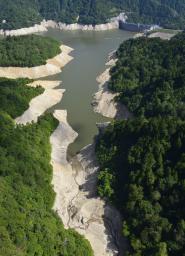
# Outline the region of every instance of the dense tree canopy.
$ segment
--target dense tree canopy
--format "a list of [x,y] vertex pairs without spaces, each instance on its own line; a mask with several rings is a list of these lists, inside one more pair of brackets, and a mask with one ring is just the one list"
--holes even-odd
[[9,0],[3,1],[5,0],[0,0],[0,28],[5,29],[12,29],[26,27],[32,26],[32,25],[41,21],[42,19],[41,15],[38,12],[37,8],[36,1],[32,0],[17,0],[11,1],[13,0]]
[[[185,209],[184,205],[185,197],[185,177],[184,173],[185,165],[185,122],[176,118],[168,117],[163,118],[162,117],[147,119],[142,118],[128,121],[116,122],[107,128],[104,134],[98,143],[97,148],[97,156],[101,166],[99,177],[99,194],[115,204],[121,212],[124,220],[123,227],[123,233],[128,239],[130,243],[131,249],[128,255],[133,256],[174,256],[185,255]],[[160,250],[165,250],[161,254]]]
[[123,8],[126,3],[126,8],[128,15],[130,21],[135,22],[151,24],[157,24],[167,28],[184,28],[185,12],[185,4],[184,0],[134,0],[122,1],[120,0]]
[[121,45],[117,52],[118,60],[117,64],[111,71],[111,80],[109,85],[112,90],[120,93],[119,100],[128,107],[130,111],[134,113],[136,116],[140,115],[144,115],[148,117],[159,115],[169,115],[185,117],[185,107],[184,103],[185,89],[185,72],[184,68],[185,64],[184,54],[185,50],[185,32],[182,32],[169,41],[165,41],[158,38],[151,39],[147,38],[139,38],[135,40],[129,40]]
[[51,38],[34,35],[30,35],[28,36],[12,37],[8,37],[1,39],[0,40],[0,66],[6,67],[10,66],[25,67],[31,67],[46,64],[46,60],[55,56],[61,52],[60,47],[60,43],[57,41]]
[[55,194],[51,185],[52,173],[52,169],[50,161],[51,148],[49,138],[51,134],[59,123],[49,114],[39,119],[38,123],[30,124],[25,126],[17,125],[16,128],[12,118],[18,113],[25,111],[30,99],[40,93],[42,89],[40,87],[28,89],[25,84],[27,80],[14,80],[1,79],[0,84],[0,147],[0,256],[75,256],[93,255],[89,242],[73,230],[65,230],[61,221],[55,213],[51,209],[54,202]]
[[125,12],[130,22],[156,23],[166,27],[179,28],[184,28],[185,14],[185,4],[184,0],[146,0],[148,1],[142,0],[13,0],[8,0],[5,2],[4,0],[0,0],[0,27],[4,29],[27,27],[39,22],[44,18],[47,19],[51,19],[68,23],[78,22],[84,24],[92,24],[103,23],[107,21],[107,19],[116,15],[121,12]]
[[131,120],[112,122],[99,137],[96,148],[97,157],[100,165],[99,182],[98,188],[99,194],[117,206],[123,216],[123,235],[128,238],[129,245],[127,256],[185,256],[185,209],[184,205],[185,199],[185,133],[184,108],[185,102],[184,65],[185,33],[181,33],[169,41],[164,41],[157,39],[142,38],[128,41],[122,44],[118,51],[118,62],[111,72],[110,88],[122,95],[117,99],[124,103],[135,115]]

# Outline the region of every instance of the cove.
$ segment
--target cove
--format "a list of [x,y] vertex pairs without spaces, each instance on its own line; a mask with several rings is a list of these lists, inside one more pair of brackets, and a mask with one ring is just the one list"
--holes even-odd
[[60,103],[54,106],[51,110],[60,109],[66,109],[68,114],[67,120],[70,125],[78,134],[78,138],[70,146],[68,152],[69,157],[75,155],[85,146],[92,143],[94,137],[98,132],[96,125],[96,123],[109,121],[110,120],[94,112],[91,105],[93,94],[98,91],[98,84],[96,81],[96,77],[104,71],[107,59],[110,52],[118,48],[123,41],[133,37],[134,33],[117,29],[109,31],[103,31],[99,32],[91,31],[62,31],[55,29],[51,29],[43,33],[43,35],[52,37],[73,48],[74,50],[71,54],[74,58],[63,70],[60,74],[48,77],[49,80],[61,80],[62,82],[59,88],[66,89],[66,91]]

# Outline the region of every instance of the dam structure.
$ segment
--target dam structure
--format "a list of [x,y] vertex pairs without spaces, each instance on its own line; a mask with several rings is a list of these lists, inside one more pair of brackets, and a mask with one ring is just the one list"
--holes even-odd
[[161,27],[158,25],[152,25],[154,24],[150,25],[146,24],[134,23],[129,23],[124,20],[121,20],[120,18],[119,23],[119,29],[120,29],[132,32],[146,32],[158,29]]

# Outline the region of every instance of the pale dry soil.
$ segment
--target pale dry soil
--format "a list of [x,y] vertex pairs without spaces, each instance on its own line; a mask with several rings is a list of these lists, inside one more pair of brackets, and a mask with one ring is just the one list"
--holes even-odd
[[29,104],[29,108],[20,116],[15,119],[16,124],[22,124],[26,125],[27,123],[36,122],[37,122],[39,116],[41,116],[46,110],[60,102],[62,98],[65,91],[64,89],[53,89],[56,87],[62,82],[58,81],[41,81],[40,82],[39,80],[27,85],[30,86],[34,86],[32,87],[38,86],[42,86],[45,90],[42,94],[32,99]]
[[4,77],[13,79],[20,78],[25,78],[36,79],[48,76],[54,75],[60,73],[62,68],[70,62],[73,58],[73,57],[69,55],[73,50],[73,49],[65,45],[60,45],[61,53],[58,55],[52,58],[47,60],[45,65],[38,66],[34,67],[0,67],[0,77]]
[[115,52],[111,52],[109,56],[108,61],[105,66],[109,66],[101,75],[97,77],[97,81],[99,84],[99,88],[98,92],[94,94],[92,104],[94,111],[101,114],[106,117],[110,118],[123,119],[127,119],[132,116],[131,115],[131,114],[124,105],[116,101],[116,97],[119,96],[119,93],[115,93],[111,91],[108,87],[108,85],[110,78],[110,69],[115,65],[117,60],[115,57]]
[[[27,85],[33,87],[40,86],[44,88],[45,90],[42,94],[32,99],[29,104],[29,108],[20,116],[15,119],[16,124],[24,124],[33,122],[37,122],[39,116],[41,116],[48,109],[60,102],[62,98],[65,91],[64,89],[54,89],[57,87],[61,84],[61,81],[60,81],[37,80]],[[17,74],[15,69],[18,69],[16,68],[6,68],[9,69],[14,69],[11,71],[12,77],[10,78],[17,78],[24,77],[35,78],[35,74],[37,73],[36,78],[37,77],[38,78],[49,75],[53,72],[52,69],[53,67],[58,69],[57,73],[58,72],[61,72],[61,68],[62,68],[70,62],[70,61],[74,58],[68,54],[73,50],[73,49],[67,46],[63,45],[61,47],[62,54],[56,56],[52,59],[48,60],[46,65],[38,67],[30,68],[30,72],[28,77],[28,73],[24,73],[24,68],[17,68],[21,70],[21,74],[23,74],[23,76],[21,76],[19,72]],[[44,69],[48,71],[49,73],[44,72]],[[1,67],[0,70],[0,75],[4,76],[1,73]],[[36,73],[34,73],[36,69],[38,69]],[[49,70],[48,68],[49,65]]]
[[66,228],[73,228],[78,232],[86,237],[90,242],[95,256],[109,256],[118,255],[118,249],[121,253],[123,243],[121,235],[122,222],[120,216],[116,209],[108,205],[101,199],[97,195],[97,185],[96,187],[97,179],[98,165],[95,156],[94,145],[89,145],[83,149],[81,151],[78,155],[69,162],[66,160],[68,145],[74,141],[78,134],[71,128],[67,122],[67,112],[64,110],[58,110],[53,114],[59,121],[59,125],[52,135],[50,139],[52,147],[51,163],[53,167],[53,179],[52,183],[56,194],[56,200],[53,208],[61,218]]
[[[78,232],[83,235],[90,241],[95,256],[111,256],[122,255],[124,242],[121,235],[122,221],[119,213],[115,208],[107,204],[97,196],[97,184],[98,166],[95,155],[94,144],[88,146],[80,151],[80,153],[69,162],[67,159],[67,152],[69,144],[73,142],[77,138],[78,134],[71,128],[67,121],[67,110],[55,110],[54,117],[59,120],[59,125],[50,137],[50,141],[52,148],[51,159],[51,163],[53,167],[53,177],[52,182],[54,190],[56,194],[55,202],[53,208],[57,213],[63,222],[66,228],[73,228]],[[37,121],[39,116],[43,114],[46,110],[60,101],[63,95],[64,91],[63,89],[55,89],[60,83],[60,81],[51,81],[39,80],[27,85],[35,87],[39,85],[45,89],[44,93],[32,99],[29,105],[29,109],[25,111],[22,115],[15,120],[17,124],[24,124]]]

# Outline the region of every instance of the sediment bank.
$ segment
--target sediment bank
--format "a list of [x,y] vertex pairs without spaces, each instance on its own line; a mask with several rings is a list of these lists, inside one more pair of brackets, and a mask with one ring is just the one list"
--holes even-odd
[[[123,245],[121,234],[122,224],[121,218],[117,210],[107,204],[97,196],[97,185],[98,165],[95,158],[94,145],[91,145],[81,150],[79,154],[69,162],[67,159],[67,153],[68,145],[74,141],[77,135],[67,123],[67,112],[63,110],[59,111],[55,111],[54,115],[59,121],[59,125],[51,136],[50,140],[52,147],[51,163],[53,167],[53,179],[52,181],[53,187],[56,193],[56,197],[53,209],[59,216],[63,222],[66,228],[73,228],[78,232],[86,237],[91,243],[95,256],[111,256],[122,255],[123,249],[121,245]],[[55,87],[51,82],[39,81],[45,89],[54,89]],[[33,82],[30,86],[37,86],[37,82]],[[113,60],[111,59],[109,65]]]
[[73,57],[69,55],[73,50],[73,49],[65,45],[60,45],[61,53],[53,58],[47,60],[45,65],[38,66],[34,67],[0,67],[0,77],[4,77],[13,79],[20,78],[25,78],[36,79],[60,73],[62,68],[70,62],[73,58]]
[[104,201],[97,197],[97,178],[98,166],[95,158],[94,145],[90,145],[81,150],[79,154],[69,162],[66,160],[68,145],[74,141],[77,136],[76,132],[74,132],[67,122],[67,112],[63,110],[55,111],[54,115],[59,121],[59,125],[58,127],[51,136],[50,140],[52,147],[51,163],[53,167],[53,172],[54,172],[52,184],[56,193],[56,200],[53,208],[61,218],[66,228],[73,228],[78,232],[86,237],[90,242],[95,256],[109,256],[118,255],[118,249],[120,253],[121,249],[120,245],[123,244],[121,234],[121,218],[117,210],[110,206],[106,205]]
[[59,102],[62,98],[63,94],[66,91],[63,89],[52,89],[56,87],[60,84],[60,81],[35,81],[27,86],[32,86],[34,87],[39,85],[42,86],[45,90],[42,94],[32,99],[29,104],[29,108],[20,116],[15,119],[16,124],[21,124],[25,125],[32,122],[37,122],[39,116],[41,116],[45,111]]
[[104,24],[90,25],[85,25],[76,23],[72,24],[68,24],[60,22],[56,22],[52,20],[47,20],[49,21],[44,20],[39,24],[35,24],[35,25],[31,27],[18,29],[14,30],[0,30],[0,35],[7,36],[15,36],[26,35],[36,33],[45,32],[50,28],[55,28],[66,31],[78,30],[87,31],[102,31],[114,29],[119,29],[119,20],[126,21],[127,17],[124,13],[119,13],[121,14],[116,17],[111,18],[108,22]]
[[131,114],[124,105],[116,101],[116,97],[119,96],[119,93],[115,93],[111,91],[108,87],[108,83],[110,79],[110,69],[115,65],[117,60],[115,57],[115,51],[110,54],[107,64],[106,62],[106,66],[109,66],[101,75],[97,77],[97,81],[99,84],[99,88],[98,92],[93,95],[93,99],[92,104],[94,111],[101,114],[106,117],[110,118],[123,119],[129,119],[127,118],[131,116]]

